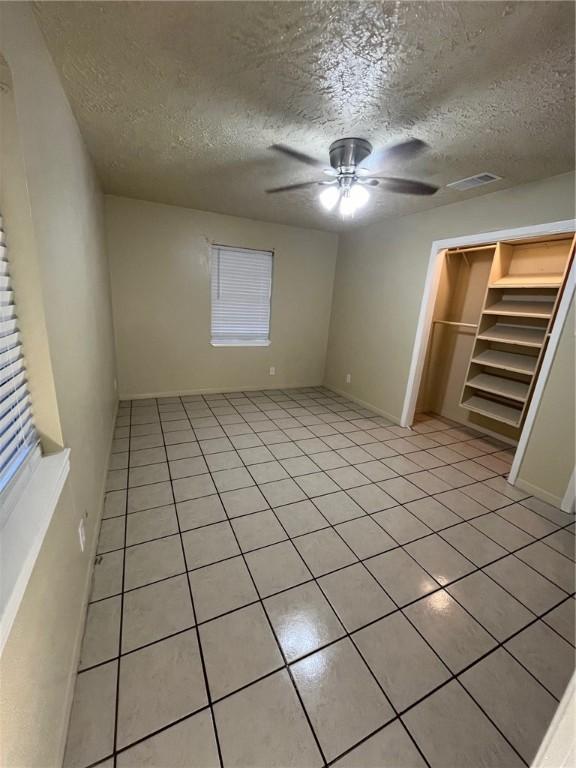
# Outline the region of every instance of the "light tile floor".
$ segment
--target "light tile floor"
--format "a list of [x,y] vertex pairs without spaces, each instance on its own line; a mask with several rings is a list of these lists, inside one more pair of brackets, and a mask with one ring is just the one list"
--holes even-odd
[[512,455],[508,446],[437,417],[421,417],[412,430],[403,429],[323,388],[132,401],[120,405],[81,659],[65,757],[65,766],[120,768],[274,768],[354,767],[431,768],[530,765],[574,668],[574,519],[505,483]]

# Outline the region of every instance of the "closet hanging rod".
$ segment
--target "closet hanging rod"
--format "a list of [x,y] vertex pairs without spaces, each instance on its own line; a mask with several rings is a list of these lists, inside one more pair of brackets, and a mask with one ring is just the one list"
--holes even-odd
[[433,323],[438,324],[442,324],[451,326],[455,326],[472,328],[476,329],[478,328],[478,324],[469,323],[457,321],[438,320],[434,320]]

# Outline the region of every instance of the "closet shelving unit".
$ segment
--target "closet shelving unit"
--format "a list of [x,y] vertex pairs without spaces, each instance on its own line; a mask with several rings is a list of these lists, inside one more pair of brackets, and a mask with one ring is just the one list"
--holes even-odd
[[536,380],[574,250],[574,241],[565,237],[543,241],[522,243],[497,243],[487,285],[485,296],[461,397],[460,404],[465,409],[516,428],[522,424]]

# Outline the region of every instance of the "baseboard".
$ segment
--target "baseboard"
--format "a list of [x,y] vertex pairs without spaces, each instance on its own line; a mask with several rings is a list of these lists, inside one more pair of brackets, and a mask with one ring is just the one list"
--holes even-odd
[[373,411],[379,415],[389,420],[395,425],[399,425],[400,421],[398,416],[393,415],[379,408],[373,404],[357,397],[348,392],[339,389],[331,385],[324,383],[321,386],[362,406]]
[[94,525],[95,530],[88,555],[89,559],[83,591],[82,605],[74,643],[71,667],[68,680],[65,701],[64,724],[59,753],[60,760],[59,765],[63,764],[75,687],[80,658],[83,637],[91,588],[93,571],[96,555],[100,523],[102,518],[108,467],[109,468],[119,404],[117,400],[114,410],[110,432],[106,463],[103,475],[97,508],[99,512]]
[[263,386],[251,385],[246,385],[234,387],[225,387],[203,388],[179,390],[160,391],[144,393],[136,393],[122,392],[120,395],[120,400],[135,400],[153,398],[176,397],[211,394],[222,394],[232,392],[243,392],[266,391],[291,389],[312,388],[323,386],[321,383],[307,383]]
[[562,501],[562,497],[557,496],[534,485],[518,477],[514,485],[522,490],[527,492],[545,502],[557,508],[561,508]]

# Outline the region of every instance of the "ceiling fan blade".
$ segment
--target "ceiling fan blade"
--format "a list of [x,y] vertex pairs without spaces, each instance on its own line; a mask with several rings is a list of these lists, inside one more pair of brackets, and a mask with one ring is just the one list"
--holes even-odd
[[267,194],[271,194],[299,189],[307,188],[318,185],[324,185],[333,183],[335,182],[313,181],[306,182],[273,188],[266,190]]
[[407,140],[393,145],[387,146],[375,151],[362,163],[365,168],[377,170],[389,162],[404,161],[410,160],[429,148],[427,144],[419,139],[411,138]]
[[274,151],[281,153],[291,158],[310,166],[315,167],[323,168],[325,164],[313,157],[287,146],[283,144],[273,144],[268,148]]
[[422,182],[394,177],[376,177],[374,178],[365,180],[363,183],[369,183],[374,186],[373,182],[375,181],[390,192],[403,194],[424,195],[433,195],[438,191],[439,187]]

